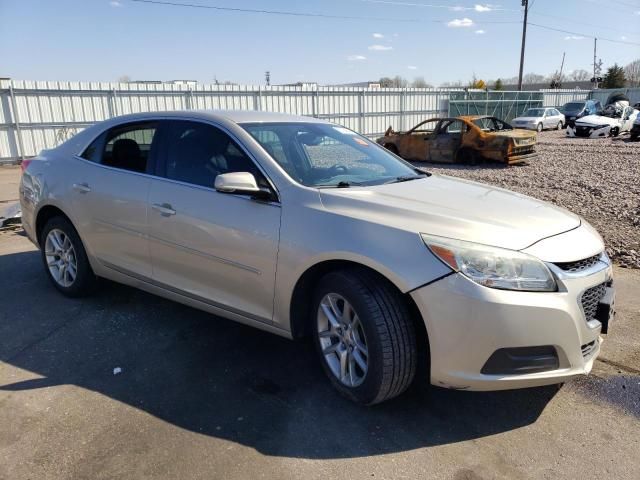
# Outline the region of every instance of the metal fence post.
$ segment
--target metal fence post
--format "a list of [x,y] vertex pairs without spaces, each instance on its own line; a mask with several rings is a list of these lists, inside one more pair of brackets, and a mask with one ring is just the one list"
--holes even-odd
[[189,110],[193,109],[193,90],[189,87],[187,91],[185,93],[185,106],[187,110]]
[[261,85],[258,85],[258,89],[256,94],[254,98],[254,109],[259,112],[262,108],[262,90]]
[[400,131],[404,131],[405,125],[405,98],[406,88],[403,88],[400,93],[400,123]]
[[365,90],[364,88],[360,90],[359,101],[359,133],[364,135],[365,113]]
[[318,117],[318,111],[319,105],[318,107],[319,93],[316,85],[312,98],[312,116],[316,118]]
[[13,85],[13,81],[11,81],[9,87],[9,91],[11,103],[11,110],[10,108],[11,119],[10,119],[14,126],[17,139],[18,155],[21,160],[25,160],[25,153],[23,140],[22,133],[20,126],[19,116],[15,96]]

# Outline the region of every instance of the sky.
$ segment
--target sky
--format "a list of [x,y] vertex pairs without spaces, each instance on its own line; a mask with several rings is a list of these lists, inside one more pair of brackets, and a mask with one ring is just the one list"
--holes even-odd
[[[325,84],[374,81],[383,76],[423,77],[430,84],[459,81],[466,83],[474,76],[483,79],[508,78],[518,74],[522,25],[521,0],[493,0],[501,4],[456,0],[308,0],[301,2],[282,0],[154,0],[159,4],[130,0],[0,0],[0,76],[23,80],[115,81],[125,75],[134,80],[191,79],[210,84],[214,79],[242,84],[264,84],[264,71],[271,71],[271,84],[306,82]],[[549,75],[558,69],[565,51],[565,73],[577,69],[593,70],[593,37],[598,36],[598,54],[605,68],[615,63],[624,65],[640,57],[640,0],[530,0],[529,22],[566,32],[529,25],[524,71]],[[227,8],[285,12],[303,15],[275,14],[170,5],[163,2]]]

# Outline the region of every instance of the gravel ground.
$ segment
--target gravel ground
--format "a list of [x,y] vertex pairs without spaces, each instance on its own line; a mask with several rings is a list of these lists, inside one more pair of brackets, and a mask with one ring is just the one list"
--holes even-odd
[[547,201],[568,209],[582,216],[597,229],[604,238],[609,255],[622,267],[640,268],[640,142],[630,142],[628,136],[606,139],[570,139],[565,137],[565,131],[552,131],[539,134],[538,150],[541,155],[527,165],[508,167],[486,164],[480,166],[427,164],[419,161],[415,165],[430,172],[460,177],[506,188]]

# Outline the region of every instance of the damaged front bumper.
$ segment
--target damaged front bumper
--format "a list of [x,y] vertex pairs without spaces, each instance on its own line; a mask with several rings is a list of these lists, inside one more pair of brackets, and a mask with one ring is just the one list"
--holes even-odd
[[594,138],[601,138],[608,137],[612,135],[611,131],[612,127],[611,125],[595,126],[568,126],[566,130],[566,136],[569,137]]

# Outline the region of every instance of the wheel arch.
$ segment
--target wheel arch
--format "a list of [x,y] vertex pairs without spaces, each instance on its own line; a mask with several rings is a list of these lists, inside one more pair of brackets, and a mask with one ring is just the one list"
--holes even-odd
[[289,309],[291,329],[291,334],[294,339],[299,339],[309,336],[311,332],[309,319],[311,314],[311,301],[315,287],[323,276],[330,272],[340,270],[358,268],[366,270],[374,275],[397,291],[406,304],[411,314],[411,319],[416,328],[418,344],[428,347],[428,337],[425,324],[418,308],[410,293],[405,293],[397,284],[377,270],[358,261],[337,259],[321,261],[309,267],[298,279],[293,290]]
[[53,217],[60,216],[68,220],[77,232],[77,228],[76,228],[72,219],[59,207],[52,204],[48,204],[41,207],[38,211],[36,215],[35,226],[35,230],[36,240],[40,246],[40,239],[42,231],[47,222]]

